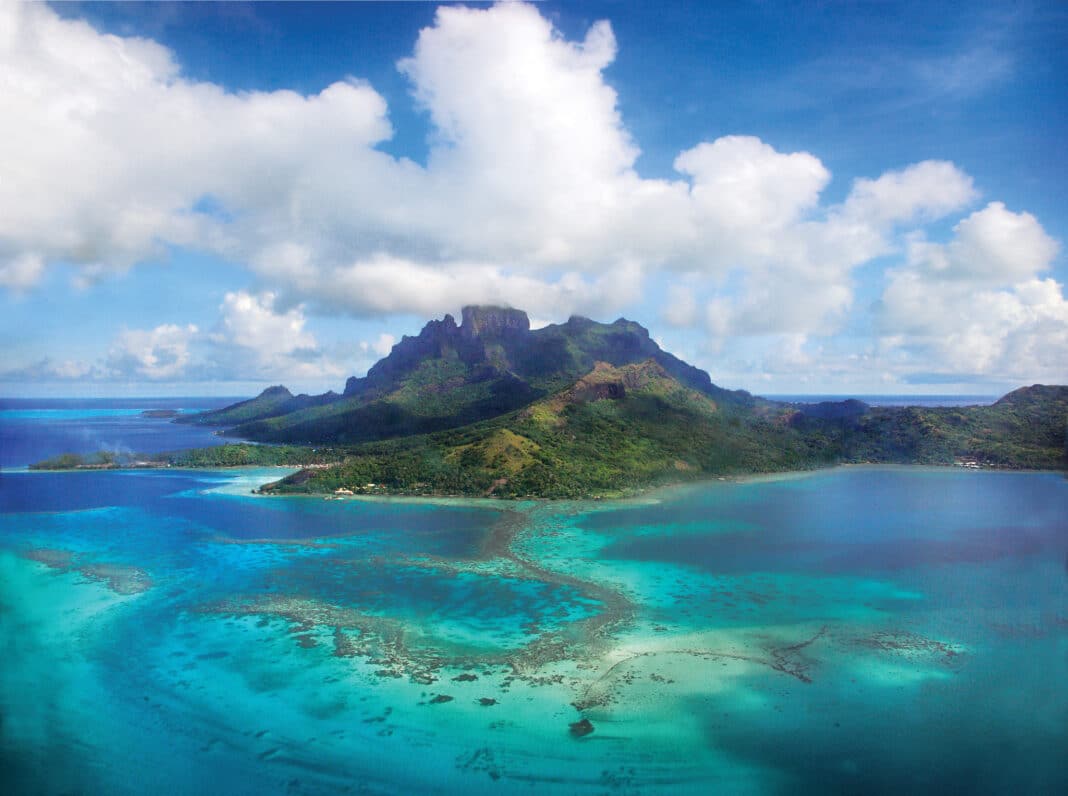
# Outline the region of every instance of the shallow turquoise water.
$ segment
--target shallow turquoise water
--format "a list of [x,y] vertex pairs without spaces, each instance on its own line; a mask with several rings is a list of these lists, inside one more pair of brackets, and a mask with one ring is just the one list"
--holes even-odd
[[[619,503],[513,504],[255,497],[248,489],[280,472],[5,473],[0,481],[0,762],[8,792],[165,793],[505,792],[556,793],[769,793],[1066,792],[1063,750],[1068,747],[1068,484],[1062,475],[852,467],[781,480],[704,484]],[[584,717],[594,732],[577,738],[567,725]]]

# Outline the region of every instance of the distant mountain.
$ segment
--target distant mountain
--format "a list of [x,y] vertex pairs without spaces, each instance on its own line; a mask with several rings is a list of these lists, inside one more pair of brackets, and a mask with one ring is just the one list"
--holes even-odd
[[295,412],[305,409],[335,402],[341,397],[332,391],[318,396],[301,395],[295,396],[284,386],[279,385],[267,388],[256,398],[240,402],[218,410],[178,416],[175,422],[189,424],[231,426]]
[[608,325],[576,316],[565,323],[531,331],[528,316],[520,310],[500,307],[465,306],[459,327],[451,315],[426,324],[418,336],[404,338],[363,377],[350,377],[342,395],[292,396],[284,387],[271,387],[256,398],[218,410],[182,418],[186,422],[226,427],[230,435],[259,441],[316,444],[350,444],[450,429],[495,417],[524,406],[573,384],[599,362],[619,366],[652,360],[682,384],[716,400],[740,406],[754,406],[758,401],[745,391],[728,391],[713,384],[707,373],[660,349],[643,326],[622,318]]
[[564,389],[545,396],[522,408],[485,421],[431,434],[363,444],[349,451],[343,462],[329,469],[306,470],[264,489],[268,492],[316,492],[385,490],[409,493],[494,495],[504,497],[573,497],[620,494],[639,488],[708,476],[806,468],[832,460],[813,456],[802,435],[774,417],[763,417],[742,403],[716,401],[707,393],[684,384],[653,358],[637,363],[617,366],[601,362]]
[[[622,494],[653,485],[706,477],[811,468],[846,462],[886,462],[1057,469],[1068,467],[1068,387],[1037,385],[1014,391],[989,407],[873,407],[856,400],[799,405],[770,401],[715,386],[707,374],[660,349],[641,325],[621,318],[609,325],[578,317],[533,331],[524,312],[502,307],[465,307],[460,325],[450,316],[427,323],[418,336],[404,338],[363,377],[349,379],[343,393],[294,396],[283,387],[272,387],[253,399],[181,420],[223,426],[227,434],[259,441],[318,446],[285,451],[286,461],[333,462],[333,466],[305,470],[264,489],[277,492],[385,491],[402,493],[561,497]],[[205,464],[228,453],[225,446],[173,458]],[[252,446],[230,456],[243,461],[277,459]]]

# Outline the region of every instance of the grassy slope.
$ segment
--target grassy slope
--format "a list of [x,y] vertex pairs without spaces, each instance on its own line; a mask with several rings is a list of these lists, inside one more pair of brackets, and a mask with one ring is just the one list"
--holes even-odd
[[537,398],[540,393],[508,374],[472,367],[454,355],[427,359],[386,390],[343,398],[334,402],[238,425],[230,433],[235,436],[267,441],[306,444],[352,444],[457,427],[518,408]]
[[678,383],[652,362],[616,368],[600,366],[569,388],[495,419],[442,432],[350,446],[309,447],[237,444],[158,455],[125,457],[106,453],[82,457],[67,454],[34,466],[41,469],[130,466],[137,460],[172,466],[333,465],[327,469],[306,470],[276,485],[278,492],[329,492],[343,486],[359,492],[372,482],[376,489],[405,493],[561,497],[622,494],[650,486],[716,475],[802,469],[852,461],[948,464],[965,459],[1002,467],[1061,469],[1068,466],[1068,387],[1036,387],[1019,390],[990,407],[872,409],[832,420],[816,418],[781,405],[761,404],[754,412],[731,402],[719,403]]
[[[624,494],[641,488],[711,476],[804,469],[844,462],[952,463],[971,460],[1000,467],[1065,469],[1068,420],[1068,387],[1037,387],[1016,391],[990,407],[872,409],[855,416],[828,420],[808,417],[789,408],[762,404],[756,412],[730,403],[718,404],[703,394],[682,386],[652,362],[618,368],[600,366],[573,386],[503,417],[441,433],[379,442],[354,448],[339,467],[297,474],[267,490],[282,492],[327,492],[343,487],[358,491],[371,482],[379,489],[415,494],[492,494],[503,496],[571,497]],[[624,397],[612,396],[615,384],[623,385]]]
[[[653,362],[615,368],[601,367],[566,390],[502,417],[454,430],[360,446],[340,467],[297,475],[278,484],[273,491],[298,492],[327,492],[342,487],[358,490],[369,482],[407,493],[494,494],[504,496],[570,497],[618,494],[660,483],[676,482],[709,475],[770,471],[808,467],[831,462],[810,448],[802,435],[785,423],[759,418],[730,406],[720,406],[701,393],[681,385]],[[601,397],[617,388],[609,385],[623,385],[623,397]]]
[[470,339],[444,322],[430,322],[417,338],[407,338],[369,372],[359,389],[345,396],[291,396],[282,388],[274,388],[252,400],[182,421],[228,426],[232,436],[267,442],[299,444],[353,444],[455,428],[511,412],[573,383],[602,360],[619,366],[654,359],[675,379],[722,402],[744,404],[753,400],[746,393],[725,391],[712,385],[708,375],[659,349],[642,326],[622,319],[608,325],[578,318],[530,332]]

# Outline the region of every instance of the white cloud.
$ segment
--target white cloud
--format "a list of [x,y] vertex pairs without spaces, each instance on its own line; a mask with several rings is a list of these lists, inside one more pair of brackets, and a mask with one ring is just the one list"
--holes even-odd
[[693,285],[681,284],[672,284],[669,289],[662,315],[665,321],[674,327],[687,327],[695,324],[698,317],[698,303],[694,295]]
[[978,197],[971,178],[948,161],[927,161],[856,182],[841,204],[822,201],[831,172],[810,152],[780,152],[754,136],[729,136],[694,145],[676,157],[677,180],[643,179],[634,168],[640,151],[623,123],[616,93],[603,77],[617,50],[610,25],[598,21],[579,42],[566,39],[533,5],[505,3],[484,9],[443,6],[399,66],[434,126],[426,165],[392,157],[375,148],[392,135],[385,100],[367,83],[347,77],[308,97],[289,91],[235,93],[185,77],[170,51],[149,40],[100,34],[83,22],[62,19],[44,4],[0,4],[0,272],[0,286],[26,292],[52,263],[73,263],[84,286],[139,263],[163,258],[168,247],[196,247],[247,264],[269,291],[228,293],[212,335],[192,335],[170,326],[124,333],[109,358],[117,370],[149,378],[225,372],[249,378],[340,374],[343,368],[305,328],[308,313],[326,311],[367,317],[401,313],[435,316],[475,302],[519,305],[544,319],[613,314],[641,298],[649,277],[667,269],[678,282],[669,291],[663,317],[674,326],[703,326],[718,344],[734,335],[776,337],[795,362],[815,337],[838,331],[852,310],[857,267],[907,246],[908,263],[891,277],[880,318],[885,337],[907,336],[897,353],[940,334],[977,287],[989,294],[989,312],[1011,327],[986,344],[976,332],[954,349],[966,362],[1000,368],[1011,351],[1030,361],[1041,360],[1034,334],[1058,335],[1059,304],[1037,286],[1057,247],[1033,217],[993,202],[960,223],[950,244],[930,243],[917,228],[965,208]]
[[316,347],[315,337],[304,330],[305,320],[301,308],[293,308],[285,312],[275,312],[276,295],[270,292],[254,295],[244,291],[226,293],[221,308],[221,332],[214,336],[217,341],[248,349],[253,352],[268,354],[288,354],[299,349],[311,349]]
[[283,311],[276,309],[276,295],[270,291],[256,295],[245,291],[226,293],[220,309],[220,319],[215,331],[210,337],[212,348],[207,356],[231,379],[307,379],[340,378],[346,375],[345,368],[325,355],[314,335],[305,329],[306,321],[303,305]]
[[395,335],[381,332],[375,341],[361,341],[359,345],[361,350],[365,353],[372,353],[376,354],[380,357],[385,357],[390,353],[396,341]]
[[717,232],[744,231],[746,240],[755,233],[772,234],[798,220],[802,213],[816,206],[820,194],[830,179],[830,173],[816,157],[806,152],[783,154],[756,138],[745,136],[727,136],[683,152],[675,160],[675,170],[692,178],[691,194],[695,210],[702,222],[714,225]]
[[[367,259],[331,269],[318,285],[305,287],[305,291],[323,306],[351,310],[370,315],[411,312],[427,317],[457,310],[465,304],[501,304],[519,307],[539,315],[555,318],[566,317],[572,310],[596,314],[610,311],[631,302],[639,295],[642,285],[642,271],[632,263],[623,263],[607,273],[590,278],[574,270],[551,278],[511,272],[495,265],[465,262],[432,265],[379,253]],[[291,288],[298,291],[302,286],[293,284]]]
[[1059,248],[1058,243],[1048,236],[1035,218],[1030,213],[1014,213],[999,202],[992,202],[983,209],[973,213],[955,227],[956,238],[947,245],[926,243],[921,236],[913,240],[910,249],[910,263],[918,269],[943,279],[952,279],[995,284],[1028,278],[1048,269]]
[[0,258],[0,286],[16,292],[25,290],[35,285],[43,273],[44,269],[44,261],[39,255],[32,253],[23,253],[12,257],[5,262]]
[[90,375],[93,371],[93,367],[88,363],[76,360],[65,360],[54,365],[52,369],[55,377],[61,380],[75,380],[82,379]]
[[843,215],[876,224],[903,223],[919,218],[938,219],[967,205],[978,196],[971,177],[960,171],[954,164],[944,161],[925,161],[907,167],[903,170],[888,172],[876,179],[857,179],[842,209]]
[[[696,225],[706,237],[698,242],[695,261],[705,252],[706,271],[718,276],[733,269],[737,276],[728,286],[712,289],[704,302],[712,307],[706,314],[708,330],[713,336],[786,334],[829,334],[838,328],[853,306],[853,273],[858,266],[895,250],[897,227],[920,219],[935,220],[968,204],[975,196],[971,179],[950,163],[930,161],[887,173],[874,180],[857,180],[843,203],[820,208],[817,200],[829,176],[821,163],[808,153],[781,154],[755,139],[733,138],[702,146],[702,164],[716,175],[715,181],[696,179],[693,194],[706,214]],[[675,316],[677,321],[687,317],[696,322],[694,313]],[[700,196],[715,185],[711,200]],[[711,155],[722,143],[726,144],[714,159]]]
[[636,179],[631,170],[638,153],[621,122],[615,91],[603,81],[601,72],[615,57],[615,40],[609,25],[603,21],[592,26],[582,42],[566,42],[533,6],[509,3],[482,10],[443,7],[438,10],[434,26],[421,31],[413,56],[398,65],[413,83],[415,96],[427,109],[437,130],[427,176],[429,202],[420,209],[420,217],[445,222],[439,231],[454,256],[492,259],[513,257],[520,250],[531,263],[557,264],[578,259],[597,259],[618,225],[619,204],[627,198],[626,188]]
[[[504,281],[565,298],[574,293],[572,270],[603,269],[659,253],[673,229],[658,194],[684,195],[684,187],[640,180],[631,169],[638,152],[622,125],[614,93],[600,74],[615,55],[615,41],[607,23],[597,23],[580,43],[566,42],[533,7],[511,3],[480,11],[443,7],[432,26],[421,33],[412,57],[401,64],[438,128],[428,167],[390,158],[373,147],[391,134],[383,98],[357,79],[336,83],[310,97],[284,91],[231,94],[214,85],[186,80],[169,52],[151,41],[98,34],[85,23],[61,20],[47,6],[5,5],[0,22],[11,34],[0,41],[0,70],[6,75],[0,113],[13,133],[0,150],[0,257],[4,282],[25,288],[39,276],[41,261],[67,261],[82,267],[82,283],[164,254],[164,245],[195,246],[247,262],[265,278],[286,284],[296,294],[327,294],[336,269],[375,262],[379,252],[429,270],[464,262],[496,263],[497,285],[484,293],[509,293]],[[381,306],[423,312],[448,306],[423,287],[401,286],[391,294],[384,283],[369,311]],[[565,275],[559,279],[536,275],[544,267]],[[359,314],[369,308],[353,300],[346,309]],[[653,211],[666,222],[658,228]]]
[[[359,80],[340,81],[307,98],[287,91],[237,94],[183,78],[170,53],[153,42],[98,34],[84,23],[64,21],[44,6],[5,6],[3,21],[16,32],[0,49],[9,90],[0,95],[0,118],[17,119],[18,138],[0,151],[0,169],[11,177],[0,186],[0,251],[81,264],[84,282],[161,254],[163,244],[200,246],[246,262],[264,278],[300,299],[309,296],[356,314],[402,311],[435,314],[469,301],[502,300],[558,315],[597,308],[614,313],[641,289],[605,289],[628,276],[667,264],[713,274],[734,266],[789,269],[804,216],[815,211],[830,174],[811,153],[779,153],[754,137],[730,136],[681,153],[676,164],[686,181],[645,180],[633,170],[638,151],[622,122],[615,92],[602,78],[616,51],[610,25],[595,23],[581,42],[566,41],[532,5],[504,4],[485,10],[443,7],[400,66],[436,127],[426,168],[373,149],[391,134],[383,98]],[[20,284],[32,281],[41,269],[21,269]],[[351,286],[367,284],[371,299]]]
[[98,366],[84,361],[71,359],[57,361],[51,358],[44,358],[23,366],[0,371],[0,382],[9,383],[32,383],[98,380],[107,376]]
[[[45,5],[4,3],[0,10],[0,115],[5,133],[0,156],[0,263],[26,257],[65,261],[100,269],[119,269],[162,254],[164,243],[228,249],[284,207],[309,151],[362,150],[390,135],[383,101],[371,88],[356,82],[337,83],[308,98],[289,92],[229,94],[214,85],[183,80],[170,52],[152,41],[99,34],[84,22],[63,20]],[[205,195],[255,217],[244,231],[227,230],[211,215],[195,210]]]
[[106,364],[109,372],[119,378],[144,378],[150,380],[168,380],[183,376],[191,360],[190,345],[198,334],[198,328],[194,325],[181,326],[173,324],[164,324],[149,330],[126,329],[119,334],[108,353]]
[[777,339],[775,347],[763,358],[762,369],[778,374],[786,373],[809,372],[817,365],[818,361],[806,348],[809,341],[805,334],[789,334]]
[[327,353],[305,326],[306,320],[301,305],[283,311],[276,309],[274,293],[228,292],[219,308],[219,319],[211,332],[201,331],[196,325],[162,324],[150,329],[124,329],[117,334],[104,357],[97,363],[70,360],[59,362],[47,360],[0,373],[0,381],[143,380],[157,382],[208,381],[212,380],[253,382],[278,381],[321,383],[325,380],[341,380],[366,363],[365,353],[387,354],[394,340],[385,332],[372,344],[362,346],[361,351]]
[[884,334],[894,336],[895,347],[911,355],[910,367],[949,373],[1004,376],[1009,378],[1063,381],[1068,374],[1068,307],[1061,284],[1039,275],[1049,268],[1059,248],[1030,214],[1011,212],[997,201],[963,219],[954,229],[956,235],[946,244],[932,243],[918,237],[910,243],[908,264],[890,272],[878,320]]

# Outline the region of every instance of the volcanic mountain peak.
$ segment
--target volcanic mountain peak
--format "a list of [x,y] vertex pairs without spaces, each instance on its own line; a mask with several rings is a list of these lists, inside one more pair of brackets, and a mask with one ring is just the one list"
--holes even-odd
[[[527,313],[509,306],[464,306],[459,326],[452,315],[427,322],[417,336],[405,336],[362,377],[348,378],[343,396],[303,396],[283,402],[282,395],[265,394],[242,405],[192,417],[188,422],[229,426],[235,435],[268,442],[351,443],[429,432],[480,421],[528,406],[533,402],[566,389],[597,368],[620,368],[647,363],[683,385],[719,402],[750,406],[753,399],[747,392],[723,390],[712,383],[708,374],[663,351],[640,324],[621,318],[608,325],[574,315],[567,322],[531,330]],[[576,395],[600,396],[629,389],[621,374],[613,375],[620,387],[588,381],[578,387]]]
[[469,305],[462,308],[462,323],[459,331],[467,338],[476,337],[482,338],[495,337],[512,332],[524,333],[530,331],[530,324],[528,316],[524,311],[506,307],[487,305]]

